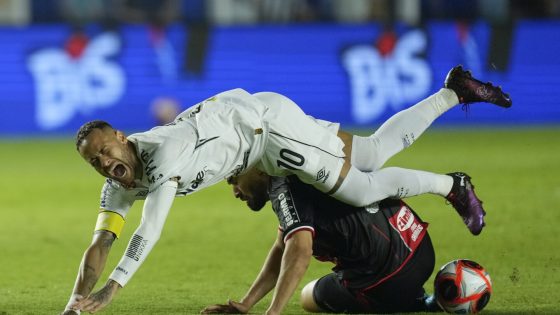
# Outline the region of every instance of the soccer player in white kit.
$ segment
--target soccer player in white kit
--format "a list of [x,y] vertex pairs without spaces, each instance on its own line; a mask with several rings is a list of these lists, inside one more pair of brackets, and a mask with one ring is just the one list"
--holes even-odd
[[[127,137],[104,121],[93,121],[82,126],[78,132],[76,144],[80,155],[107,179],[101,193],[101,207],[92,243],[85,252],[71,297],[63,314],[72,314],[80,311],[98,311],[109,303],[116,292],[128,282],[154,246],[158,239],[175,196],[181,196],[190,194],[254,167],[272,176],[297,175],[300,180],[346,203],[360,207],[391,197],[402,198],[427,193],[441,195],[451,202],[473,235],[479,234],[484,224],[484,210],[474,192],[469,176],[463,173],[454,173],[443,175],[394,167],[382,168],[383,164],[392,156],[412,144],[435,119],[452,107],[460,103],[487,102],[503,107],[511,107],[511,99],[498,87],[479,81],[459,66],[450,71],[445,82],[445,88],[417,104],[394,115],[369,137],[354,136],[339,130],[339,125],[308,116],[291,100],[280,94],[268,92],[251,94],[241,89],[226,91],[197,104],[179,115],[172,123]],[[102,271],[113,240],[119,237],[126,215],[134,200],[145,199],[141,223],[134,233],[122,258],[101,290],[90,294]]]

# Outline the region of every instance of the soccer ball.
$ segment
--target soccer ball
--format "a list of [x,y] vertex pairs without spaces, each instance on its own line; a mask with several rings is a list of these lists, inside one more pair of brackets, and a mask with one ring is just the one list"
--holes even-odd
[[460,314],[475,314],[482,310],[488,303],[492,292],[492,283],[489,275],[481,265],[473,261],[464,259],[458,259],[450,262],[444,265],[437,274],[434,281],[435,292],[436,301],[443,310],[449,313]]

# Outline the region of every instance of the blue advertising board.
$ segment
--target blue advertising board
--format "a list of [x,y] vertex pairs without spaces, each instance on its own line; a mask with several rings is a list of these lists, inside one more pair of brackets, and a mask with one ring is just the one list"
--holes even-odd
[[[74,132],[84,122],[95,119],[107,120],[120,129],[131,131],[144,130],[155,124],[150,105],[158,98],[174,98],[185,108],[224,90],[240,87],[252,92],[273,91],[287,95],[302,107],[305,112],[318,118],[339,122],[348,127],[375,127],[396,112],[417,102],[440,88],[448,70],[456,64],[463,64],[479,78],[499,83],[511,94],[515,106],[507,110],[495,107],[474,105],[468,115],[456,107],[438,120],[437,124],[477,124],[510,125],[560,124],[560,107],[556,104],[560,94],[560,60],[557,56],[560,44],[556,38],[560,31],[560,21],[524,21],[515,26],[506,68],[499,71],[489,66],[491,29],[487,24],[479,23],[467,26],[450,22],[435,22],[422,29],[397,27],[393,33],[386,32],[378,25],[286,25],[213,27],[198,44],[184,26],[175,25],[163,30],[155,30],[145,26],[126,26],[110,31],[92,27],[77,35],[67,26],[61,25],[20,28],[0,28],[0,136],[21,135],[44,135]],[[201,45],[203,53],[198,70],[187,70],[189,45]]]

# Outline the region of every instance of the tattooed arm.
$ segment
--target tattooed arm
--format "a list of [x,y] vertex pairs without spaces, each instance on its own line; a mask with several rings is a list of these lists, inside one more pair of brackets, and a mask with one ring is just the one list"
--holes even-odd
[[[74,301],[77,302],[82,299],[78,297],[87,297],[95,286],[105,266],[106,261],[113,242],[115,239],[115,235],[111,232],[101,230],[95,232],[92,243],[86,250],[80,265],[78,274],[73,291]],[[72,306],[70,302],[66,309],[69,310]]]
[[98,291],[80,300],[75,306],[76,309],[89,312],[95,312],[104,308],[110,303],[118,289],[125,286],[138,269],[159,239],[176,193],[178,184],[173,179],[161,185],[158,189],[149,193],[144,204],[141,222],[131,238],[124,254],[120,261],[110,276],[108,281],[104,287]]
[[74,292],[83,296],[87,296],[91,291],[95,285],[105,266],[106,261],[113,242],[116,236],[112,233],[107,231],[96,231],[94,237],[93,242],[86,251],[83,258],[77,280],[74,288]]

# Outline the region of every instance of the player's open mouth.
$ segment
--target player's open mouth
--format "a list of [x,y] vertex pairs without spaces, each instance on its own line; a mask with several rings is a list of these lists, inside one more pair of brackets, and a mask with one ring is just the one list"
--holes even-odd
[[122,178],[126,173],[126,168],[121,164],[117,164],[113,170],[113,175],[116,177]]

